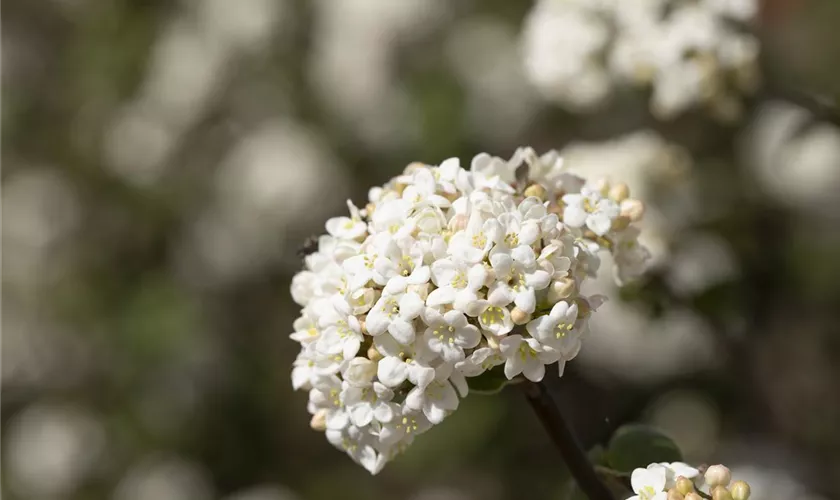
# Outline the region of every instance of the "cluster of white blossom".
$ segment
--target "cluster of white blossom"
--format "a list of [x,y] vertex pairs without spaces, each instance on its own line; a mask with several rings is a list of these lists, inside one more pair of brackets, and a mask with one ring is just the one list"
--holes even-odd
[[454,157],[436,166],[414,163],[384,186],[370,189],[368,205],[360,210],[348,201],[350,216],[333,218],[325,223],[328,234],[320,237],[317,251],[305,257],[305,269],[293,277],[292,296],[304,308],[291,337],[302,345],[291,375],[294,388],[308,390],[313,429],[325,430],[328,440],[374,474],[422,433],[454,411],[468,391],[467,378],[479,376],[497,366],[509,380],[521,374],[532,382],[542,380],[546,365],[558,363],[561,375],[566,361],[576,357],[591,314],[603,297],[580,295],[581,282],[598,271],[600,250],[612,253],[616,280],[622,281],[641,273],[649,254],[637,241],[639,231],[632,223],[641,219],[644,208],[624,184],[589,182],[566,171],[556,151],[540,156],[526,147],[507,160],[480,153],[466,171]]
[[757,15],[757,0],[538,0],[525,22],[523,38],[526,71],[533,84],[549,99],[576,110],[586,110],[604,102],[618,85],[652,88],[651,109],[661,119],[671,118],[691,108],[706,107],[721,118],[736,118],[741,109],[740,94],[750,92],[756,87],[758,79],[757,62],[759,49],[758,40],[744,29]]
[[635,494],[626,500],[701,500],[711,495],[712,500],[748,500],[752,491],[748,483],[741,481],[732,482],[731,471],[723,465],[714,465],[707,467],[702,475],[700,470],[681,462],[672,463],[653,463],[644,468],[636,468],[631,475],[631,486]]

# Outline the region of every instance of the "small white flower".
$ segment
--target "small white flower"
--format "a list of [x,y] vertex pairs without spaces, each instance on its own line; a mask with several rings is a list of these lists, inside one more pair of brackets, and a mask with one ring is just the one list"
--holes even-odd
[[423,365],[415,359],[407,358],[404,360],[394,356],[388,356],[379,361],[377,369],[377,376],[380,382],[389,387],[397,387],[407,380],[416,386],[423,387],[429,384],[435,378],[435,369],[431,367]]
[[450,238],[449,251],[451,255],[469,264],[479,263],[485,258],[501,230],[498,222],[494,219],[485,219],[480,210],[474,208],[470,215],[465,229],[456,233]]
[[477,327],[469,324],[464,314],[456,310],[452,310],[442,314],[433,309],[427,309],[423,319],[429,326],[425,331],[423,341],[430,351],[439,355],[444,361],[453,363],[464,359],[464,349],[474,348],[481,339],[481,334]]
[[377,364],[367,358],[361,357],[356,357],[347,362],[342,371],[343,380],[353,386],[360,387],[368,387],[372,385],[373,379],[377,373]]
[[491,254],[490,261],[497,280],[490,287],[488,293],[488,299],[491,303],[506,306],[512,302],[520,309],[527,313],[531,313],[535,310],[536,302],[535,290],[541,290],[547,287],[551,279],[549,273],[537,267],[533,250],[525,245],[513,249],[510,254],[501,252]]
[[487,300],[481,300],[476,304],[479,309],[477,316],[482,330],[491,334],[496,337],[500,337],[507,334],[513,329],[514,324],[510,314],[510,310],[504,305],[497,303],[493,303]]
[[666,483],[664,489],[667,490],[676,486],[676,478],[681,476],[692,480],[700,475],[699,470],[683,462],[677,462],[669,463],[663,462],[658,464],[664,467],[666,472]]
[[422,412],[410,409],[406,406],[401,415],[397,415],[389,422],[382,425],[378,433],[379,442],[386,445],[392,445],[402,442],[406,442],[410,443],[414,437],[427,431],[432,425]]
[[480,375],[494,367],[505,363],[505,358],[501,354],[499,350],[488,347],[483,347],[473,351],[471,355],[464,360],[455,364],[455,369],[459,371],[466,377],[474,377]]
[[311,389],[311,381],[317,374],[315,368],[315,363],[309,352],[303,350],[298,355],[294,362],[291,376],[293,389],[295,390],[304,389]]
[[459,401],[457,393],[448,379],[452,368],[447,365],[442,365],[436,372],[435,378],[426,387],[416,386],[407,394],[405,402],[407,407],[414,410],[421,410],[427,419],[433,424],[438,424],[445,418],[448,413],[457,409]]
[[664,490],[666,483],[666,469],[658,464],[651,464],[647,469],[636,468],[631,475],[631,486],[636,495],[629,498],[626,500],[667,500],[667,494]]
[[405,291],[405,282],[394,287],[396,293],[388,293],[388,287],[369,313],[366,322],[367,329],[372,336],[377,336],[387,332],[399,343],[405,345],[413,343],[415,338],[415,329],[412,321],[422,313],[424,306],[424,302],[416,292]]
[[501,353],[505,358],[505,375],[509,380],[521,373],[528,379],[535,382],[541,381],[545,373],[545,365],[556,362],[559,358],[559,354],[540,345],[536,339],[530,338],[524,338],[520,335],[510,335],[499,342]]
[[364,427],[375,420],[381,423],[390,422],[399,411],[398,405],[391,402],[393,391],[379,382],[375,382],[369,387],[359,387],[346,384],[340,394],[341,400],[348,410],[351,422],[358,427]]
[[325,410],[326,422],[327,429],[341,429],[348,425],[349,421],[349,416],[340,400],[340,394],[342,389],[340,380],[335,376],[329,377],[320,377],[316,383],[316,386],[311,389],[309,399],[310,410],[313,414],[318,410]]
[[579,194],[565,194],[562,199],[566,206],[563,213],[563,222],[572,227],[581,227],[586,226],[596,234],[600,236],[607,234],[611,228],[613,219],[619,216],[620,212],[618,204],[612,200],[604,197],[595,189],[584,187]]
[[455,258],[446,258],[434,262],[431,267],[431,274],[432,282],[438,287],[428,295],[426,302],[428,306],[435,307],[454,303],[455,308],[464,311],[468,310],[470,304],[479,299],[477,293],[486,281],[487,271],[483,264],[477,264],[469,265]]
[[578,304],[570,304],[565,301],[561,301],[553,306],[549,314],[537,317],[526,325],[528,333],[542,344],[562,353],[571,350],[570,345],[578,343],[577,339],[579,335],[575,330],[578,313]]
[[326,354],[336,354],[341,353],[344,359],[349,359],[353,357],[357,354],[364,339],[358,319],[354,316],[347,316],[346,319],[340,319],[334,324],[326,328],[320,337],[317,342],[317,348],[319,352]]

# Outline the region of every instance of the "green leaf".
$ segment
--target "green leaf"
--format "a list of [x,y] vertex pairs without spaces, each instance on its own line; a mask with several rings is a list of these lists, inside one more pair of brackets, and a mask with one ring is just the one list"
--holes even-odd
[[502,365],[485,372],[479,376],[466,378],[469,387],[470,393],[489,395],[495,394],[499,392],[507,385],[517,383],[516,379],[510,381],[505,377]]
[[678,447],[673,440],[655,428],[639,424],[629,424],[618,429],[611,439],[607,451],[607,461],[610,468],[622,472],[631,472],[636,468],[643,468],[653,462],[673,462],[682,460],[682,455]]

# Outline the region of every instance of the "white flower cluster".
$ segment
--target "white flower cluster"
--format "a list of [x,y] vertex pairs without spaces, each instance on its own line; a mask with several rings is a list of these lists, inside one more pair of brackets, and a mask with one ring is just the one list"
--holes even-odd
[[714,500],[749,500],[751,493],[751,488],[749,484],[743,481],[732,482],[731,471],[723,465],[714,465],[707,467],[702,475],[698,469],[681,462],[667,463],[651,463],[645,468],[636,468],[631,475],[631,486],[635,495],[626,500],[702,500],[710,497]]
[[653,463],[644,468],[636,468],[631,475],[631,486],[635,494],[626,500],[666,500],[668,496],[668,490],[677,488],[677,480],[681,477],[692,481],[691,490],[703,479],[699,470],[682,462],[664,463]]
[[538,0],[525,22],[523,38],[526,71],[533,84],[549,99],[576,110],[584,111],[604,102],[619,84],[652,88],[651,109],[661,119],[671,118],[689,109],[704,106],[721,118],[734,118],[740,113],[741,103],[739,95],[754,90],[758,79],[757,62],[759,49],[758,40],[743,29],[757,14],[757,0]]
[[466,171],[454,157],[437,166],[414,163],[383,187],[371,188],[367,207],[359,209],[349,202],[350,216],[332,218],[325,224],[328,234],[320,237],[317,251],[305,257],[305,269],[293,277],[292,298],[304,308],[291,337],[302,345],[291,375],[294,388],[308,390],[312,427],[326,432],[328,440],[374,474],[429,427],[442,421],[468,392],[467,378],[479,376],[497,366],[509,380],[520,374],[534,382],[543,379],[546,365],[558,363],[561,375],[565,362],[577,356],[589,316],[603,298],[580,295],[581,283],[599,269],[598,251],[607,250],[613,255],[617,280],[627,279],[642,271],[649,253],[637,243],[638,229],[631,224],[643,216],[643,204],[632,198],[626,185],[587,181],[568,172],[555,151],[539,157],[529,148],[519,149],[510,161],[480,153]]

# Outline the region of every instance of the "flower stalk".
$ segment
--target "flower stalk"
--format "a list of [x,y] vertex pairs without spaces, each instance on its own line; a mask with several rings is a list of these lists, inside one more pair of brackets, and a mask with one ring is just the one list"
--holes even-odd
[[527,382],[519,385],[522,389],[525,396],[560,453],[569,470],[583,493],[591,500],[613,500],[613,496],[597,474],[595,468],[571,431],[563,415],[553,399],[548,392],[543,382]]

